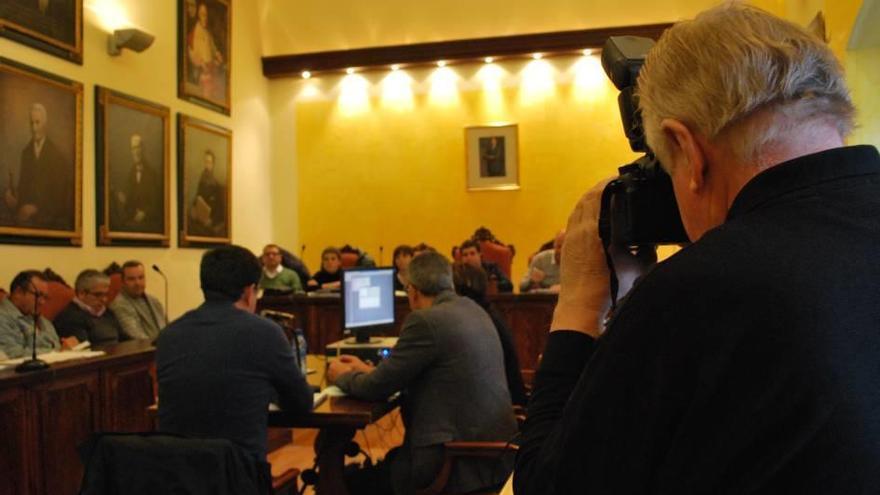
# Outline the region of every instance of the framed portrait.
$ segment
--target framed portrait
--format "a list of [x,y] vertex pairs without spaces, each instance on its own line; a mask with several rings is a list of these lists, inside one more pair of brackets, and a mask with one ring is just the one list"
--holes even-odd
[[96,195],[97,245],[149,245],[168,246],[170,237],[169,207],[170,195],[170,128],[168,108],[105,88],[95,86],[96,113]]
[[83,62],[83,0],[3,0],[0,4],[0,35],[79,64]]
[[465,127],[465,137],[467,172],[467,188],[472,191],[487,190],[514,190],[519,189],[518,134],[516,124],[499,124],[495,125],[475,126]]
[[0,151],[0,208],[0,238],[5,242],[43,244],[47,243],[82,245],[81,201],[82,193],[82,110],[83,88],[81,84],[0,57]]
[[178,241],[179,246],[204,247],[219,244],[229,244],[231,240],[232,131],[182,114],[178,114],[178,214],[180,230]]
[[229,116],[231,108],[231,74],[232,70],[231,49],[231,0],[178,0],[179,33],[178,38],[178,97],[208,107]]

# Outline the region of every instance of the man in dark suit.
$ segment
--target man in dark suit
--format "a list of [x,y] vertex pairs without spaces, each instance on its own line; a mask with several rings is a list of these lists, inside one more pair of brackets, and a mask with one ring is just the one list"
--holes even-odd
[[143,154],[143,138],[138,134],[133,134],[130,139],[132,165],[127,178],[125,189],[117,192],[116,197],[118,204],[118,217],[114,230],[157,233],[163,233],[164,219],[162,215],[162,209],[164,198],[164,190],[159,175],[145,160]]
[[[443,460],[443,443],[456,440],[510,441],[517,431],[506,381],[501,344],[489,316],[475,303],[454,293],[451,266],[443,256],[435,252],[426,252],[412,259],[409,268],[407,291],[412,312],[403,324],[398,342],[387,359],[374,368],[352,356],[342,356],[329,364],[328,379],[353,396],[370,400],[383,399],[398,391],[403,391],[403,415],[406,431],[403,445],[389,454],[391,483],[396,494],[412,494],[415,489],[426,486],[436,477]],[[499,458],[456,463],[448,488],[455,493],[465,493],[503,482],[508,472]]]
[[312,409],[313,394],[296,363],[290,344],[277,324],[254,314],[261,268],[257,258],[245,248],[232,245],[217,248],[204,253],[200,268],[200,281],[206,302],[172,323],[158,336],[156,354],[159,395],[159,427],[164,432],[210,438],[225,438],[233,441],[249,453],[265,475],[269,476],[266,460],[268,406],[276,398],[282,409],[303,413]]
[[[586,493],[655,494],[706,493],[797,494],[880,493],[880,250],[880,156],[872,146],[843,146],[854,112],[838,61],[820,38],[798,26],[743,3],[730,2],[668,29],[648,54],[639,77],[640,106],[648,142],[669,173],[685,229],[693,243],[653,268],[635,285],[602,331],[609,300],[609,276],[597,227],[603,184],[586,194],[570,217],[561,261],[561,291],[532,397],[516,468],[515,485],[517,495]],[[624,289],[638,273],[639,259],[619,255],[614,263]]]
[[47,134],[48,115],[45,107],[40,103],[34,103],[31,108],[30,123],[32,138],[21,152],[20,176],[15,190],[11,181],[4,195],[6,207],[11,211],[18,225],[32,227],[70,230],[74,229],[74,167],[71,159],[67,159]]

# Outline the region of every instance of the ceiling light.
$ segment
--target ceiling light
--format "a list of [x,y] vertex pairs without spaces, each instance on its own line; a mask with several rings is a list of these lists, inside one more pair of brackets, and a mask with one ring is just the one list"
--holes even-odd
[[588,56],[592,55],[593,51],[593,50],[589,48],[582,50],[583,55]]
[[348,68],[347,67],[346,72],[348,75],[354,74],[355,70],[354,68]]
[[486,64],[490,64],[493,63],[494,60],[493,57],[486,57],[485,56],[484,61]]
[[447,64],[447,62],[443,60],[437,62],[437,66],[441,68],[445,67]]
[[539,60],[544,56],[540,53],[534,53],[532,56],[532,58],[536,60]]
[[394,64],[392,65],[391,66],[391,70],[394,71],[398,71],[400,67],[398,64]]
[[311,72],[307,70],[301,73],[302,78],[305,79],[309,79],[311,76]]

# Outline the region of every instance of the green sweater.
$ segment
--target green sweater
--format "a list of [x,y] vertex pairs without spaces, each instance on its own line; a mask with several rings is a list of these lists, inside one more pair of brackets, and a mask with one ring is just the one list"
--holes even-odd
[[286,267],[282,267],[282,271],[273,278],[268,277],[264,269],[258,286],[262,289],[270,289],[287,291],[291,290],[298,293],[302,293],[303,289],[299,278],[296,272]]

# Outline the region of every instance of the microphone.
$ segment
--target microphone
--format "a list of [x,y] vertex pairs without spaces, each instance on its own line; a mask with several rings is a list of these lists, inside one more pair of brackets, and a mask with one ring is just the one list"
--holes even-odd
[[304,244],[302,244],[300,254],[300,260],[303,260],[303,256],[306,249],[306,245]]
[[34,295],[34,310],[33,315],[34,321],[32,345],[32,358],[23,362],[15,368],[15,372],[20,373],[30,372],[43,370],[49,368],[49,364],[42,360],[36,358],[36,344],[38,325],[38,321],[40,316],[38,312],[38,303],[40,295],[38,291],[32,286],[28,291]]
[[160,269],[157,264],[153,264],[152,269],[156,272],[163,278],[164,284],[164,298],[165,308],[164,306],[165,314],[165,325],[168,326],[168,315],[169,311],[168,302],[168,280],[166,276]]
[[379,262],[378,266],[384,266],[384,258],[383,254],[384,250],[384,246],[380,244],[379,249]]

